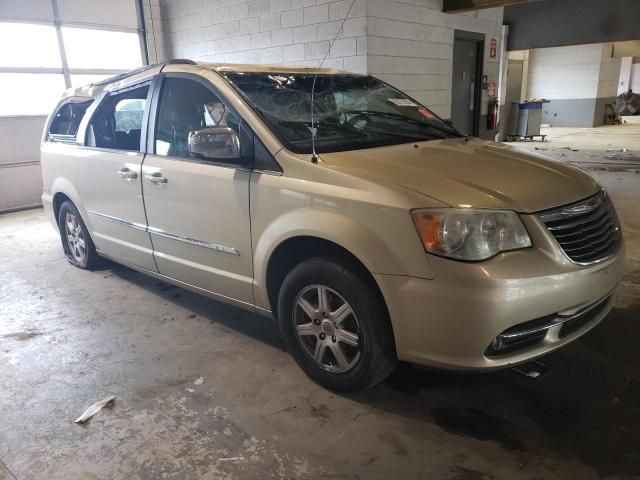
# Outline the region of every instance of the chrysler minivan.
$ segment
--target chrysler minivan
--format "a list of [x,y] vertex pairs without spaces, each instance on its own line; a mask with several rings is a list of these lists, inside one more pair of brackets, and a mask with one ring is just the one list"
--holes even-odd
[[334,390],[358,390],[377,384],[389,374],[399,360],[460,371],[490,370],[517,365],[568,344],[598,324],[610,311],[623,270],[624,248],[620,226],[610,197],[594,179],[577,168],[497,143],[463,136],[424,105],[375,77],[334,70],[277,66],[196,64],[190,61],[170,61],[66,92],[47,122],[42,140],[43,202],[54,227],[59,230],[65,257],[75,266],[91,270],[102,256],[181,287],[275,318],[292,357],[312,379]]

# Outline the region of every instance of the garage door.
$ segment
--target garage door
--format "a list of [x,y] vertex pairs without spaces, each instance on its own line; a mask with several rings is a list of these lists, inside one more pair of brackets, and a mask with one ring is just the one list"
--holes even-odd
[[145,56],[140,34],[137,0],[113,0],[106,2],[99,0],[1,0],[0,5],[0,45],[15,47],[0,49],[0,164],[0,212],[39,205],[42,188],[39,160],[39,144],[46,119],[66,88],[90,83],[143,65]]

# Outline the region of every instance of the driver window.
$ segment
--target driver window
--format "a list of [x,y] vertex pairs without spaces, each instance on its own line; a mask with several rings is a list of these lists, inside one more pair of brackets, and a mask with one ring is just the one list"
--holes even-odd
[[158,114],[156,123],[155,146],[155,154],[162,156],[168,156],[186,158],[201,158],[189,149],[189,137],[199,130],[215,127],[228,127],[239,133],[239,118],[210,90],[201,83],[190,79],[169,77],[164,80],[160,97]]

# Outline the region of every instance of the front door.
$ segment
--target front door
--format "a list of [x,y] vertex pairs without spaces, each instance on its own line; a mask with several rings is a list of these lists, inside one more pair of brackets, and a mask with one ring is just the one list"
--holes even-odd
[[87,127],[86,146],[75,150],[75,170],[76,186],[91,232],[92,238],[98,250],[112,257],[149,270],[156,270],[150,237],[146,230],[146,220],[142,198],[141,167],[144,156],[141,152],[143,121],[150,91],[151,81],[142,83],[108,94],[97,108]]
[[463,134],[477,136],[479,131],[481,65],[480,60],[482,49],[482,41],[463,38],[455,38],[454,43],[453,62],[452,98],[451,120],[456,128]]
[[239,118],[212,88],[210,84],[200,77],[167,74],[163,76],[158,102],[152,109],[152,147],[144,162],[142,170],[144,195],[148,224],[154,247],[154,256],[160,273],[224,297],[253,305],[253,275],[249,204],[249,188],[250,170],[237,165],[214,163],[190,153],[189,140],[190,133],[202,128],[217,126],[231,127],[238,132],[240,125]]

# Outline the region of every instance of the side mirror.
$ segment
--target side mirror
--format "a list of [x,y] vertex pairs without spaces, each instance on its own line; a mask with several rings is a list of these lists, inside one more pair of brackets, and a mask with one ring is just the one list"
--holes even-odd
[[232,128],[226,127],[209,127],[189,132],[188,140],[189,152],[191,157],[221,162],[232,163],[240,163],[240,141],[238,136]]

